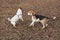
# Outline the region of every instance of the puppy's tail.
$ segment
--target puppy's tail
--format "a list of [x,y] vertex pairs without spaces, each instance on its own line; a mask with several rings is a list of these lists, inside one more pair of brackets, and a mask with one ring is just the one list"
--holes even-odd
[[11,21],[10,17],[9,19],[8,17],[8,21]]
[[54,17],[48,17],[48,19],[52,19],[55,20],[56,19],[55,15]]
[[53,17],[53,20],[57,19],[55,18],[57,17]]

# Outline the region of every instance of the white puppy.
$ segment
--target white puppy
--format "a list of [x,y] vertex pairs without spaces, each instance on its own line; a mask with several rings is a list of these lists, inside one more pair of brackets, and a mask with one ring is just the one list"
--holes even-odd
[[12,19],[8,18],[8,22],[9,20],[14,27],[15,27],[17,21],[20,19],[23,21],[24,21],[22,17],[22,10],[19,8],[17,11],[16,15],[11,18]]

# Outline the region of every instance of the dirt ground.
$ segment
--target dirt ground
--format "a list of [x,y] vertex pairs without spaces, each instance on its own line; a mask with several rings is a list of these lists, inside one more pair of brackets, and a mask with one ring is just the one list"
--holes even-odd
[[[0,40],[60,40],[60,0],[0,0]],[[27,15],[27,13],[29,10],[33,10],[38,14],[50,17],[52,17],[56,16],[57,18],[54,20],[49,21],[48,24],[49,24],[47,28],[46,26],[46,28],[42,30],[41,27],[42,29],[42,25],[39,23],[35,23],[35,26],[33,27],[29,27],[30,22],[31,24],[31,20],[30,16]],[[24,21],[22,22],[20,19],[18,22],[16,26],[17,27],[13,27],[10,23],[11,22],[7,21],[7,18],[10,17],[10,18],[15,15],[18,8],[22,8]]]

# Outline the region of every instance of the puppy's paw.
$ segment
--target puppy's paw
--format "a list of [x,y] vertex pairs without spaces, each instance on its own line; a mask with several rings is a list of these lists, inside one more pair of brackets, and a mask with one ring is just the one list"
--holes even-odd
[[16,27],[16,26],[12,24],[12,27]]
[[35,26],[33,25],[28,25],[31,26]]
[[46,28],[44,27],[46,26],[42,27],[42,29]]
[[23,19],[20,20],[25,21]]
[[16,27],[16,25],[13,25],[13,27]]
[[22,21],[24,21],[23,19]]
[[49,24],[46,24],[46,28],[48,25]]

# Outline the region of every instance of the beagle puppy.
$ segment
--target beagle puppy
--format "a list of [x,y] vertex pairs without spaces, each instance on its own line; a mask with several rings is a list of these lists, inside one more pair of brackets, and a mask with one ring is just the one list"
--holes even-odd
[[12,17],[13,18],[8,18],[8,22],[9,20],[14,27],[15,27],[17,21],[20,19],[23,21],[24,21],[22,17],[22,10],[19,8],[16,13],[17,14]]
[[[30,25],[28,26],[34,26],[35,21],[36,22],[40,22],[43,26],[42,29],[43,29],[47,26],[48,26],[47,22],[50,20],[47,20],[51,18],[44,16],[36,14],[35,13],[33,10],[29,10],[31,11],[28,11],[28,16],[29,14],[32,18],[32,21]],[[56,17],[53,17],[53,19],[56,19]]]

